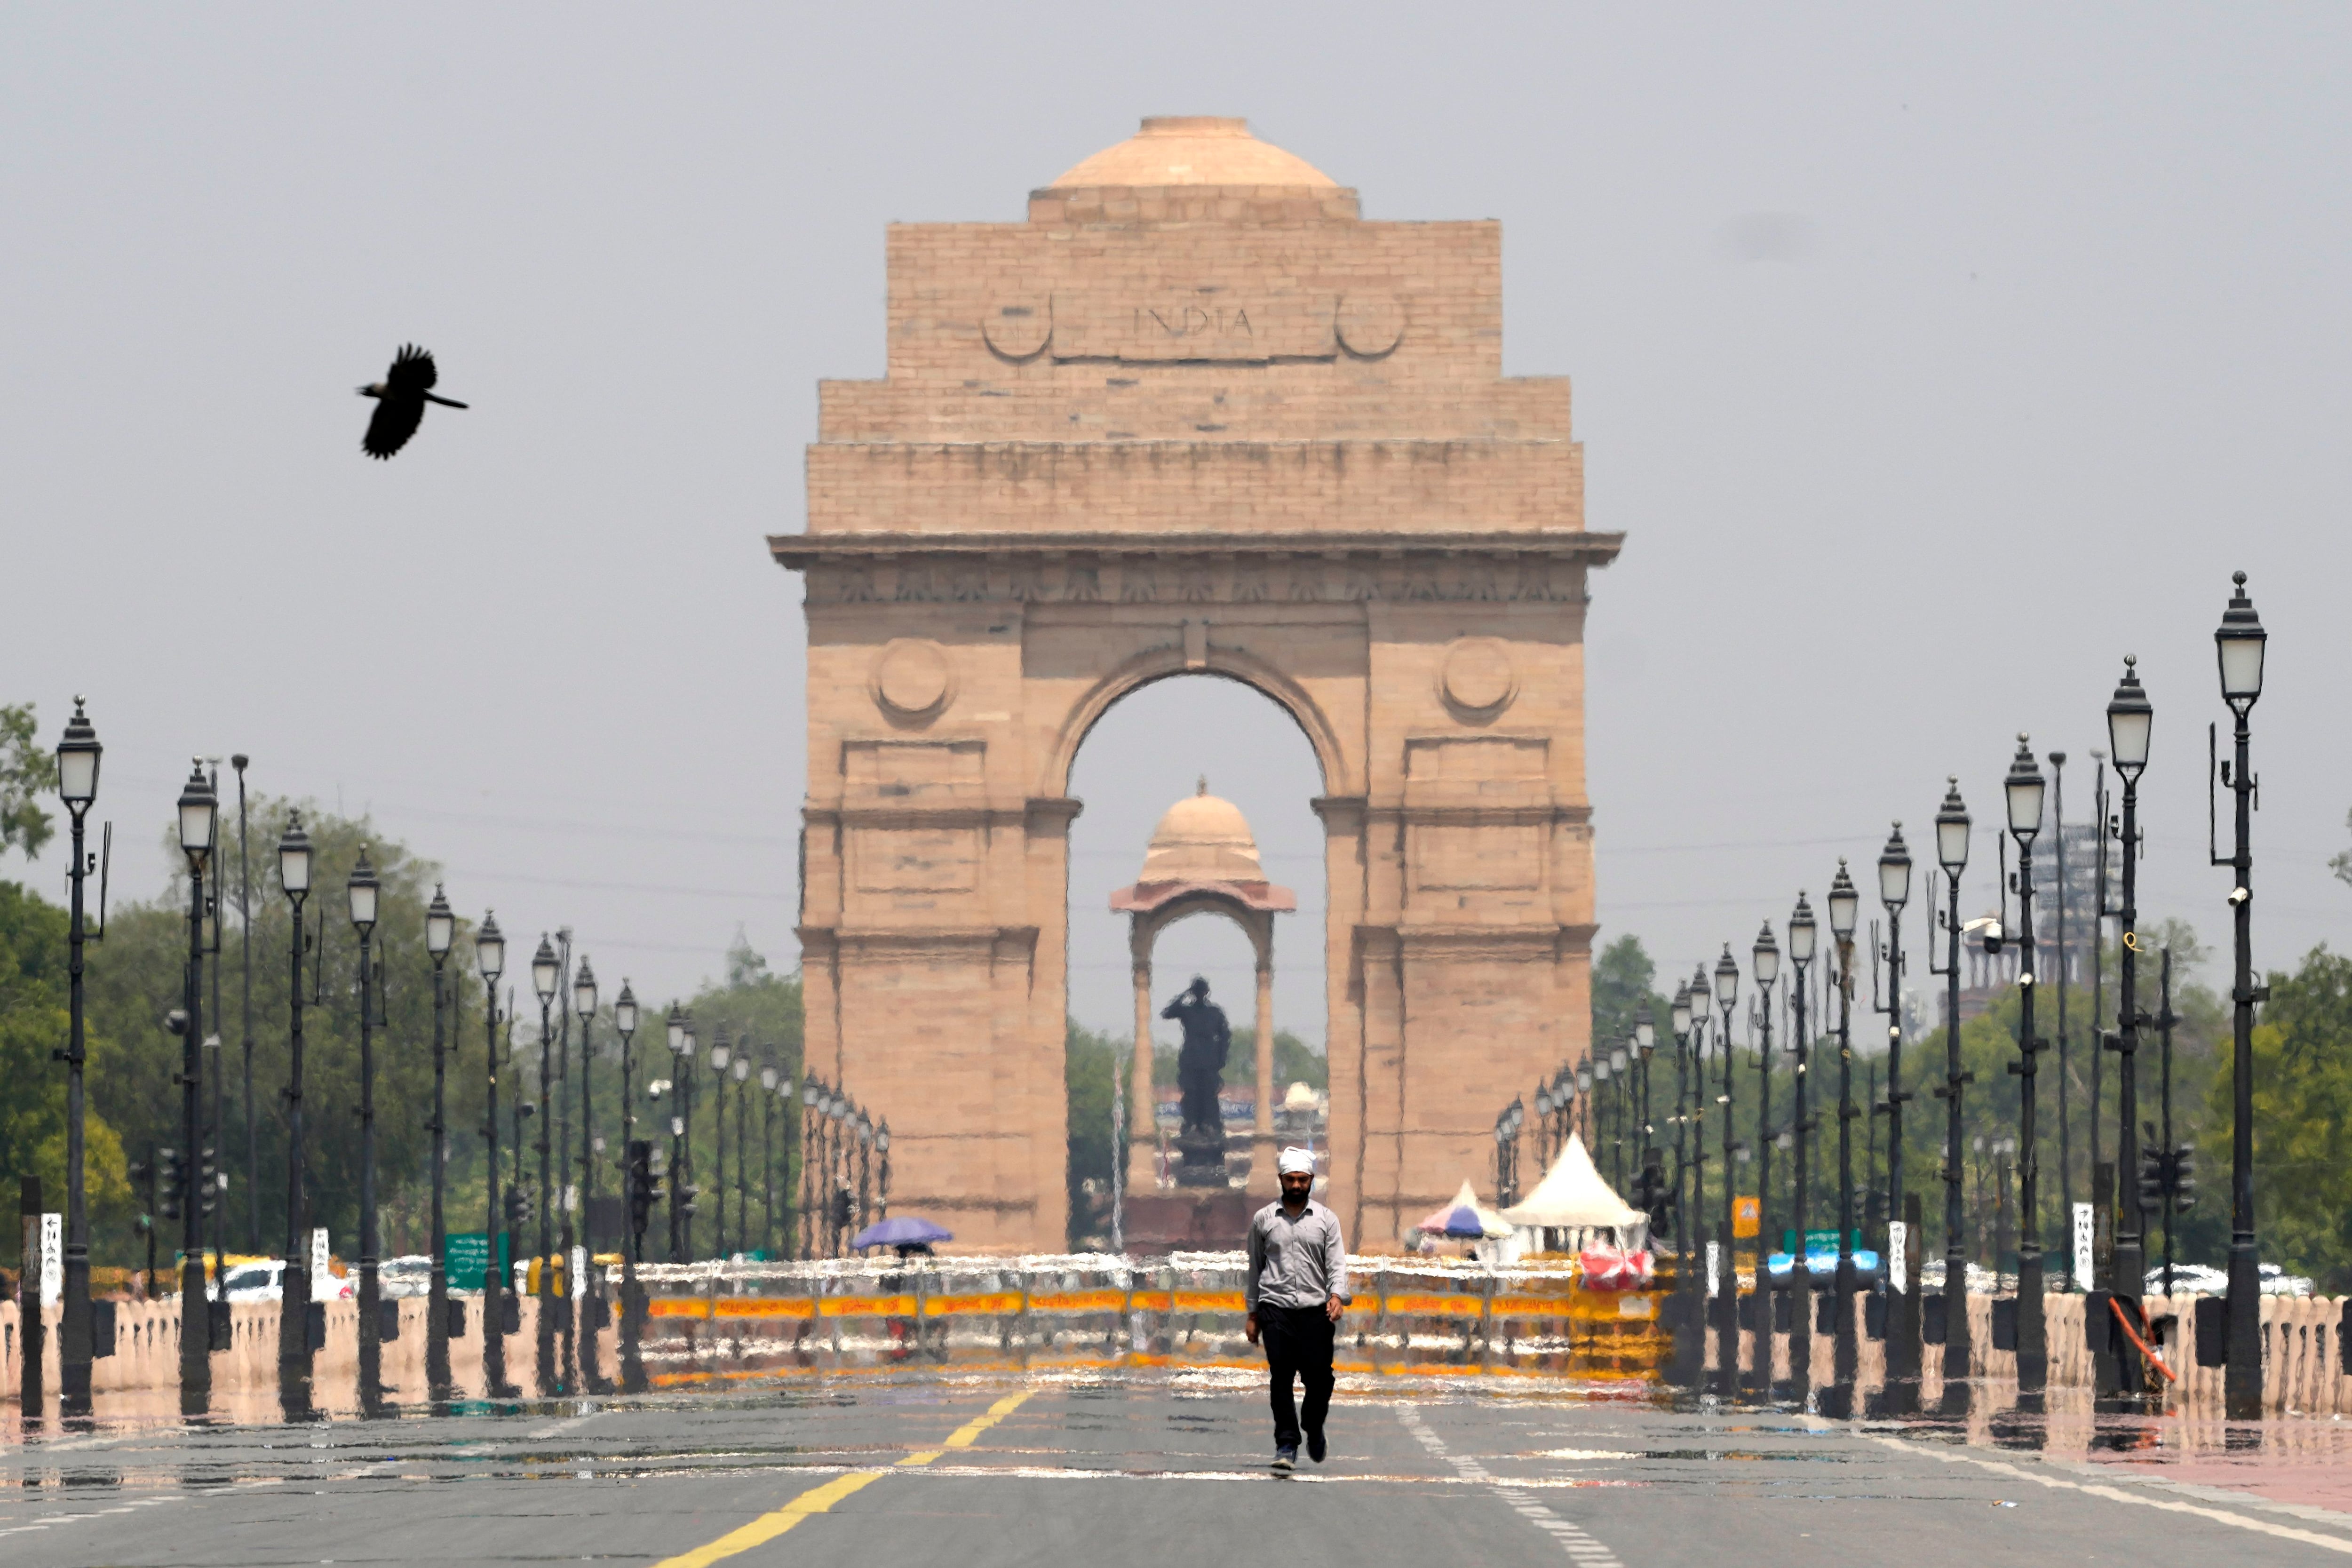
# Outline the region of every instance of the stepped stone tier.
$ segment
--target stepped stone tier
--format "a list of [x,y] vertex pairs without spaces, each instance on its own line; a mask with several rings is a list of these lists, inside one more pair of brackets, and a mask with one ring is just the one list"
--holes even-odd
[[1499,225],[1364,220],[1356,194],[1231,120],[1162,118],[1031,195],[1025,222],[893,225],[887,235],[887,374],[821,386],[820,439],[807,450],[808,531],[771,540],[774,559],[806,576],[808,759],[802,914],[809,1066],[892,1119],[894,1205],[942,1218],[964,1243],[1011,1250],[1060,1247],[1067,1225],[1064,1078],[1071,762],[1097,718],[1139,686],[1188,673],[1246,682],[1291,714],[1321,767],[1331,1092],[1328,1192],[1356,1245],[1386,1245],[1490,1162],[1496,1109],[1587,1046],[1593,868],[1583,751],[1582,639],[1589,571],[1614,558],[1622,536],[1587,531],[1566,380],[1502,376]]

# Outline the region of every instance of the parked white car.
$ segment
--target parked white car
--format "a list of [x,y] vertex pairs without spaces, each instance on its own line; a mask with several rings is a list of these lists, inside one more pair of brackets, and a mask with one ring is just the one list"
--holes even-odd
[[[221,1299],[223,1293],[230,1303],[278,1303],[282,1299],[283,1259],[270,1259],[232,1266],[226,1277],[213,1283],[212,1299]],[[331,1278],[332,1289],[324,1299],[352,1299],[355,1294],[355,1281],[352,1278]]]

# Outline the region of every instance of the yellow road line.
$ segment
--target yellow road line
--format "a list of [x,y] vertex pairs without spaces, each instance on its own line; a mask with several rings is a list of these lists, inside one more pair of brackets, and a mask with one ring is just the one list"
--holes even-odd
[[[784,1505],[693,1551],[664,1560],[656,1568],[702,1568],[757,1547],[786,1532],[810,1516],[828,1511],[832,1506],[888,1473],[876,1469],[850,1472],[807,1491]],[[943,1456],[946,1447],[965,1448],[1028,1398],[1033,1391],[1025,1391],[997,1400],[985,1414],[965,1424],[946,1439],[944,1448],[915,1452],[898,1462],[898,1467],[925,1467]]]

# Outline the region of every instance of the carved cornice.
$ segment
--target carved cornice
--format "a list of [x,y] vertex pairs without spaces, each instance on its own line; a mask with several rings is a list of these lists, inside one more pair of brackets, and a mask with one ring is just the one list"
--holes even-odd
[[908,533],[870,532],[770,536],[771,553],[780,565],[807,574],[811,605],[983,602],[1144,604],[1281,604],[1387,602],[1584,602],[1584,571],[1615,559],[1623,535],[1561,530],[1450,533]]

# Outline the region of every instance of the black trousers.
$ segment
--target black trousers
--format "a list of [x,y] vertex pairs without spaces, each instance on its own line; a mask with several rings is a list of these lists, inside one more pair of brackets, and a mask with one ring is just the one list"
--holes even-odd
[[[1335,1326],[1324,1307],[1285,1307],[1261,1303],[1257,1312],[1261,1341],[1266,1352],[1270,1373],[1270,1398],[1277,1447],[1297,1447],[1302,1432],[1319,1433],[1323,1428],[1334,1384],[1332,1367]],[[1303,1381],[1305,1391],[1303,1412],[1294,1405],[1294,1379]]]

